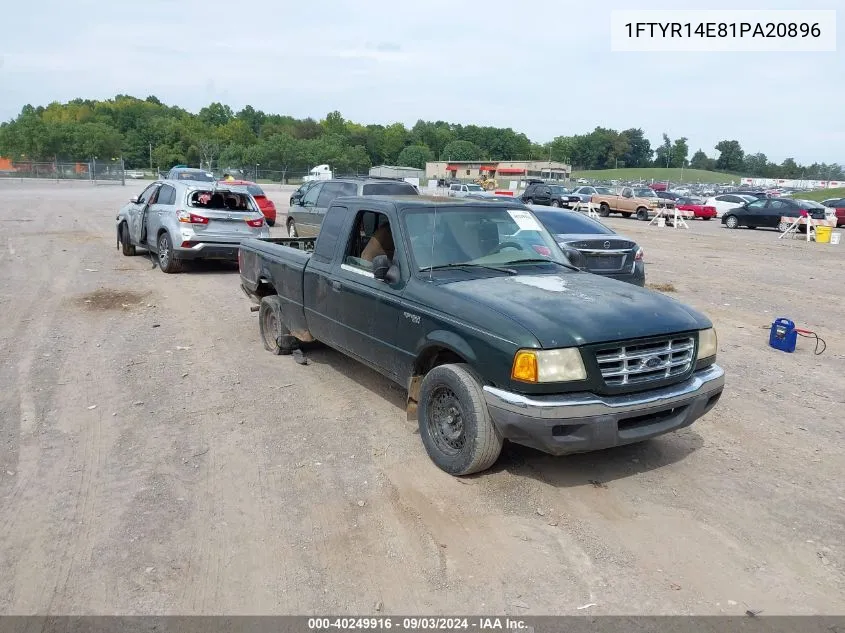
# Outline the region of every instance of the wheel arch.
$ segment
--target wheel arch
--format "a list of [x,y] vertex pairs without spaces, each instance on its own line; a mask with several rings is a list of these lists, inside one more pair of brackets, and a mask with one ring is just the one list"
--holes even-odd
[[408,381],[406,408],[407,419],[412,422],[416,420],[420,387],[424,376],[435,367],[445,364],[454,363],[464,363],[471,366],[476,359],[476,356],[469,344],[455,333],[443,331],[434,331],[428,335],[425,342],[421,346],[412,364],[411,375]]

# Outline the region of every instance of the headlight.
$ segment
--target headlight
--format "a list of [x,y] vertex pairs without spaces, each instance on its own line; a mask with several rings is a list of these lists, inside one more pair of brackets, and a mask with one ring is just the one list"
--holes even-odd
[[578,348],[565,348],[550,350],[519,350],[515,355],[510,378],[523,382],[538,383],[566,382],[586,379],[586,371]]
[[717,353],[718,343],[716,331],[713,327],[708,329],[699,331],[699,339],[697,360],[702,360],[708,358],[715,357]]

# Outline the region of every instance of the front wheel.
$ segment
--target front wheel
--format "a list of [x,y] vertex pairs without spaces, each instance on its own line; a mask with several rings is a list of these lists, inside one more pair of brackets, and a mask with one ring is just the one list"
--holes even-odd
[[725,223],[726,227],[730,229],[734,229],[738,228],[739,224],[738,219],[734,216],[729,216],[725,221]]
[[136,253],[136,247],[131,244],[127,225],[125,223],[120,225],[119,237],[122,254],[125,256],[134,256]]
[[279,295],[269,295],[261,299],[259,310],[259,325],[262,341],[265,349],[276,355],[289,355],[298,347],[298,340],[291,335],[289,331],[282,321],[282,303]]
[[602,217],[609,217],[610,213],[609,205],[606,203],[602,203],[600,204],[599,215]]
[[712,216],[703,216],[701,220],[708,221],[712,219]]
[[295,238],[299,236],[298,235],[296,228],[294,220],[290,220],[287,225],[288,232],[288,236],[291,238]]
[[784,221],[781,221],[778,225],[778,231],[782,233],[785,233],[788,229],[790,225],[790,224]]
[[553,200],[551,204],[552,207],[556,207],[556,208],[560,207],[560,203],[556,200]]
[[172,241],[167,232],[163,232],[159,238],[158,245],[158,261],[160,269],[165,273],[171,274],[180,272],[182,268],[182,262],[174,256]]
[[529,205],[533,203],[533,202],[532,198],[525,198],[523,203]]
[[481,384],[466,364],[448,364],[435,367],[423,379],[420,390],[418,417],[420,435],[429,457],[441,470],[456,476],[467,475],[485,470],[494,464],[501,452],[503,440],[491,419],[485,403]]
[[637,219],[643,221],[648,221],[649,219],[649,214],[647,209],[641,207],[637,210],[636,215]]

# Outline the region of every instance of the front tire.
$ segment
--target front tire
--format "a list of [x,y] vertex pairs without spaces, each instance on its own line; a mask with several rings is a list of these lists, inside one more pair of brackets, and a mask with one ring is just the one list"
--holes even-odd
[[158,240],[158,261],[160,269],[165,273],[170,274],[181,272],[182,268],[182,261],[176,258],[173,249],[171,238],[167,232],[162,232]]
[[259,327],[262,340],[265,349],[276,355],[289,355],[299,346],[296,338],[292,336],[282,320],[282,303],[279,295],[269,295],[261,299],[259,310]]
[[124,222],[120,227],[120,233],[119,231],[121,249],[123,256],[132,256],[136,255],[136,247],[131,244],[127,225]]
[[790,225],[789,223],[783,221],[779,223],[777,228],[780,233],[785,233],[788,229]]
[[738,228],[739,224],[738,219],[734,216],[729,216],[725,221],[725,226],[730,229],[734,229]]
[[609,217],[610,213],[610,209],[608,204],[606,203],[602,203],[600,204],[599,215],[602,217]]
[[495,463],[501,452],[503,439],[492,422],[483,396],[482,385],[466,364],[447,364],[433,368],[423,379],[420,390],[418,416],[420,435],[429,457],[441,470],[456,476],[467,475],[485,470]]
[[643,221],[648,221],[649,219],[649,214],[647,209],[641,207],[641,208],[637,209],[636,216],[638,220]]
[[266,219],[265,217],[265,220],[268,226],[270,227],[274,227],[276,222],[275,219]]
[[556,200],[553,200],[551,204],[552,207],[558,208],[560,207],[560,203]]

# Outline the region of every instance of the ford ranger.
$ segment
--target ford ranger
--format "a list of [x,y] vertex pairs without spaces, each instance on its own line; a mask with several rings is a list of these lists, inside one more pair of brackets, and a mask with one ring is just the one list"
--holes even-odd
[[423,197],[341,197],[331,202],[317,238],[248,239],[240,246],[239,263],[242,289],[258,306],[260,332],[265,348],[276,354],[292,354],[302,342],[317,340],[371,367],[407,390],[407,417],[418,424],[422,442],[433,463],[450,474],[464,475],[485,470],[496,461],[505,439],[556,455],[601,449],[645,440],[689,425],[709,411],[721,397],[725,372],[716,363],[717,337],[708,317],[660,293],[581,271],[571,266],[552,237],[527,207],[479,200]]

